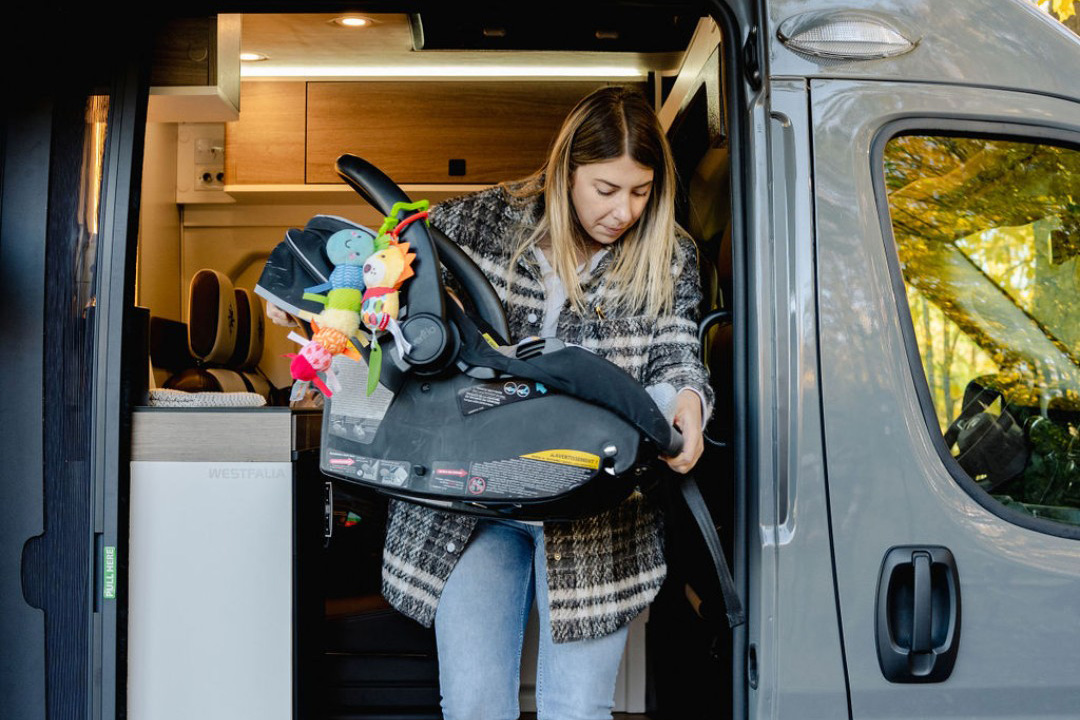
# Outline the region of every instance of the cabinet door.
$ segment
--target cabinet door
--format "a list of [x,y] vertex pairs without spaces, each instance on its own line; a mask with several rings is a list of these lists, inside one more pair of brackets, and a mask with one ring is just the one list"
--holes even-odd
[[853,718],[1075,717],[1080,696],[1080,471],[1077,466],[1080,383],[1080,328],[1075,301],[1080,301],[1080,105],[1050,96],[941,85],[827,80],[812,82],[819,319],[824,426],[835,566]]
[[131,463],[127,710],[131,718],[227,720],[242,717],[288,720],[293,718],[293,660],[292,465],[288,462],[188,462],[145,460]]
[[298,185],[305,183],[305,152],[306,94],[307,82],[247,82],[242,85],[243,102],[238,120],[226,124],[225,172],[227,185],[291,184]]
[[602,84],[593,82],[521,83],[476,81],[453,83],[408,82],[308,82],[306,182],[311,183],[338,183],[334,162],[345,151],[366,158],[400,183],[492,183],[524,176],[540,168],[562,120],[580,99]]

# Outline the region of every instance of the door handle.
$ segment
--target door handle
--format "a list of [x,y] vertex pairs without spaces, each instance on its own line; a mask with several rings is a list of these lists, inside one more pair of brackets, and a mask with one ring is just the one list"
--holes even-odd
[[931,651],[932,605],[931,580],[931,562],[929,554],[923,551],[917,551],[911,555],[914,574],[912,632],[911,653],[925,653]]
[[[706,315],[700,322],[698,328],[698,352],[699,358],[704,365],[706,358],[706,345],[709,330],[715,325],[730,325],[733,320],[733,314],[731,310],[716,310]],[[728,447],[731,442],[727,439],[712,438],[707,427],[703,433],[704,440],[715,447]]]
[[942,682],[950,676],[957,655],[960,633],[960,593],[959,578],[954,557],[947,548],[932,546],[905,546],[892,548],[886,553],[879,576],[876,617],[876,637],[879,663],[884,677],[891,682],[904,683]]

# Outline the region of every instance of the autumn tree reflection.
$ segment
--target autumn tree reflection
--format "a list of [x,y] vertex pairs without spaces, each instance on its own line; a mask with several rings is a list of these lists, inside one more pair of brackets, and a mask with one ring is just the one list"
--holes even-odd
[[995,495],[1032,513],[1080,525],[1080,443],[1077,430],[1080,417],[1080,249],[1080,151],[1048,144],[982,138],[908,135],[892,139],[885,148],[884,167],[892,225],[914,331],[941,432],[962,466]]

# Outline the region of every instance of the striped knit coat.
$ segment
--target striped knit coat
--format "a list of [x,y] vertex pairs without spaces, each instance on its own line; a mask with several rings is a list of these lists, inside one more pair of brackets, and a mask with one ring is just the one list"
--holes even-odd
[[[555,643],[603,636],[629,622],[653,600],[666,574],[662,543],[662,519],[657,509],[638,492],[614,509],[585,519],[544,524],[551,623]],[[671,270],[677,278],[674,313],[657,318],[640,315],[619,315],[604,302],[610,297],[603,277],[609,258],[604,258],[582,285],[588,310],[584,317],[564,306],[558,322],[557,337],[590,349],[629,372],[645,386],[668,382],[677,388],[691,387],[701,391],[711,407],[713,395],[697,353],[695,321],[701,295],[696,251],[690,239],[681,236]],[[537,334],[543,322],[544,294],[540,271],[529,252],[522,257],[508,289],[506,272],[521,223],[533,224],[543,211],[542,201],[531,202],[512,199],[503,188],[497,187],[442,203],[431,210],[431,222],[459,244],[483,270],[507,307],[512,340]],[[394,500],[391,505],[383,562],[383,594],[394,607],[428,627],[433,623],[439,596],[476,523],[476,518]]]

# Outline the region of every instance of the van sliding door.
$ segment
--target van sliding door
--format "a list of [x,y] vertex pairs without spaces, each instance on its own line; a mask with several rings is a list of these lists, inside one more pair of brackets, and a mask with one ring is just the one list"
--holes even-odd
[[1075,717],[1080,696],[1078,599],[1080,592],[1080,226],[1080,103],[1046,95],[960,86],[852,80],[812,80],[819,317],[824,431],[837,586],[853,718]]
[[[86,59],[82,71],[65,69],[62,80],[39,68],[22,68],[25,73],[9,90],[10,104],[4,112],[0,230],[0,285],[3,289],[0,369],[6,381],[0,419],[0,456],[3,460],[0,500],[0,643],[5,658],[0,665],[0,716],[14,718],[115,718],[123,695],[122,653],[118,653],[118,608],[123,602],[124,539],[120,533],[123,431],[121,378],[136,343],[124,326],[131,321],[132,289],[125,281],[134,243],[128,243],[143,126],[139,73],[133,63],[112,57],[107,50],[83,53],[75,42],[71,52]],[[104,48],[119,46],[81,26],[87,44],[99,40]]]

